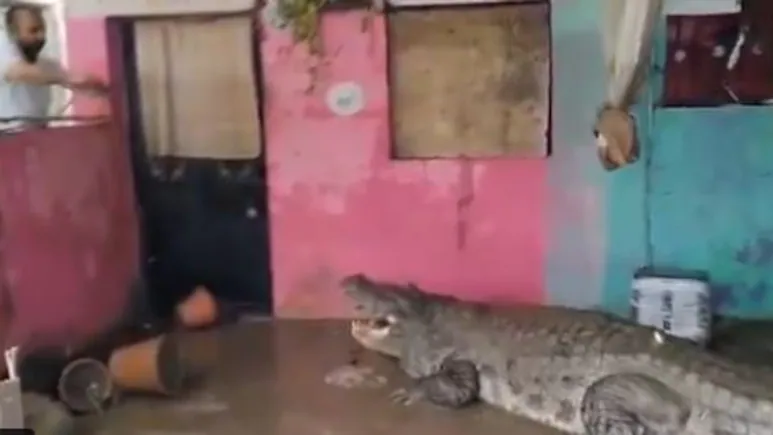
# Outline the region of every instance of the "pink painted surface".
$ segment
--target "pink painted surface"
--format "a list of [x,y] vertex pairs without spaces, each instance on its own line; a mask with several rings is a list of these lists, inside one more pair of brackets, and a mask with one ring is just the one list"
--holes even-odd
[[[364,12],[326,13],[322,27],[327,57],[320,65],[315,92],[306,92],[311,80],[309,69],[310,59],[281,32],[268,28],[263,33],[262,50],[266,90],[264,105],[270,205],[275,308],[278,316],[292,317],[346,316],[349,312],[336,282],[344,275],[361,271],[383,279],[414,282],[430,290],[469,299],[541,303],[544,299],[543,269],[546,241],[543,205],[547,162],[539,160],[465,160],[390,161],[390,133],[384,20],[377,16],[363,32]],[[353,80],[363,86],[366,104],[363,111],[349,117],[335,116],[325,105],[325,92],[333,83]]]
[[[68,18],[67,23],[68,67],[74,72],[84,74],[91,74],[110,82],[110,72],[108,64],[108,41],[106,27],[106,20],[102,18]],[[109,115],[110,111],[110,105],[108,101],[102,98],[91,97],[80,93],[73,96],[73,114],[83,116]]]
[[138,271],[138,238],[130,170],[125,150],[120,147],[115,126],[108,124],[87,126],[54,128],[26,132],[0,137],[0,272],[9,292],[0,298],[3,317],[12,306],[10,331],[0,331],[0,340],[33,347],[54,344],[67,344],[78,346],[116,320],[123,309],[129,288]]

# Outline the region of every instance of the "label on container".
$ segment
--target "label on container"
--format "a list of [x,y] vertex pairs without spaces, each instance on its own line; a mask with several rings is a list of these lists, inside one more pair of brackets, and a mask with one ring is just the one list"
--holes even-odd
[[700,342],[705,342],[710,334],[711,318],[709,296],[709,289],[708,284],[699,280],[650,277],[634,279],[631,303],[632,318],[641,324],[658,328],[669,334],[680,337]]

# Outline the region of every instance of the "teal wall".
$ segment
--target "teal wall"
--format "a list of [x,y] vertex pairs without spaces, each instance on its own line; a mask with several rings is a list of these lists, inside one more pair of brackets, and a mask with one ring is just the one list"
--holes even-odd
[[766,108],[724,108],[699,110],[660,110],[655,113],[652,134],[652,159],[648,172],[651,187],[647,196],[651,223],[650,235],[655,263],[708,270],[715,285],[715,297],[721,311],[754,317],[773,314],[773,110]]
[[[618,313],[625,310],[633,271],[643,264],[704,270],[708,272],[712,279],[716,309],[720,312],[748,317],[773,316],[773,108],[747,107],[731,107],[696,109],[669,109],[656,107],[662,77],[654,68],[647,92],[636,112],[643,151],[642,159],[636,165],[604,176],[606,231],[604,286],[602,305]],[[656,49],[655,64],[663,65],[665,25],[661,25]]]

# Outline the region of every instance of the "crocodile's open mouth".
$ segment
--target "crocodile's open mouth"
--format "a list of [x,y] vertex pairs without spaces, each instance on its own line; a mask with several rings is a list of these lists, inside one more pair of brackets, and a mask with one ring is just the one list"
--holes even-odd
[[398,349],[395,341],[399,336],[399,332],[395,331],[397,324],[397,318],[390,316],[368,319],[352,320],[351,325],[351,334],[354,339],[366,348],[384,353],[393,356],[397,356]]
[[358,319],[352,320],[352,331],[358,330],[359,331],[368,331],[369,334],[383,334],[384,336],[388,335],[391,328],[396,322],[396,319],[391,316],[380,317],[369,319]]

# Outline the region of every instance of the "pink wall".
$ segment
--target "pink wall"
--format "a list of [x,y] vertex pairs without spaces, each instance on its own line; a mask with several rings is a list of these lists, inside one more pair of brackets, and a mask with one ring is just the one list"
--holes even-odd
[[[108,39],[105,19],[82,19],[72,18],[68,19],[66,32],[68,44],[68,63],[70,68],[79,73],[89,73],[106,80],[110,80],[110,71],[108,65]],[[110,113],[110,104],[106,99],[90,97],[82,94],[75,94],[73,101],[73,109],[75,114],[83,116],[98,115],[105,115]]]
[[[543,266],[546,242],[543,209],[546,163],[540,160],[486,160],[390,161],[390,135],[389,131],[384,20],[377,17],[368,31],[361,30],[365,12],[326,13],[322,31],[329,56],[323,61],[316,92],[308,94],[309,60],[300,48],[294,48],[287,34],[265,27],[262,37],[265,95],[263,104],[270,197],[273,288],[277,316],[289,317],[346,316],[347,309],[336,283],[345,274],[364,272],[380,278],[415,282],[429,289],[473,299],[543,302]],[[70,63],[73,68],[105,75],[107,67],[103,19],[82,19],[69,21]],[[325,88],[339,81],[356,81],[364,87],[367,104],[363,111],[351,117],[337,117],[324,104]],[[80,113],[100,113],[82,100],[77,108]]]
[[[275,305],[278,316],[293,317],[341,316],[348,313],[336,281],[346,274],[364,272],[383,279],[415,282],[429,289],[471,299],[543,302],[543,259],[545,247],[543,194],[546,166],[543,160],[465,160],[390,161],[390,129],[384,20],[376,18],[369,30],[361,31],[365,12],[326,13],[321,31],[329,56],[323,61],[315,93],[304,92],[309,84],[308,59],[301,49],[294,49],[287,34],[266,28],[262,45],[265,87],[264,107],[269,181]],[[350,117],[339,117],[326,108],[324,97],[327,87],[341,81],[355,81],[365,89],[366,109]]]
[[8,292],[0,297],[4,320],[13,306],[9,335],[0,336],[7,342],[32,346],[55,344],[69,344],[77,346],[115,321],[122,312],[129,288],[138,270],[137,231],[130,171],[125,150],[119,146],[115,125],[105,123],[98,125],[36,130],[0,137],[0,270]]

